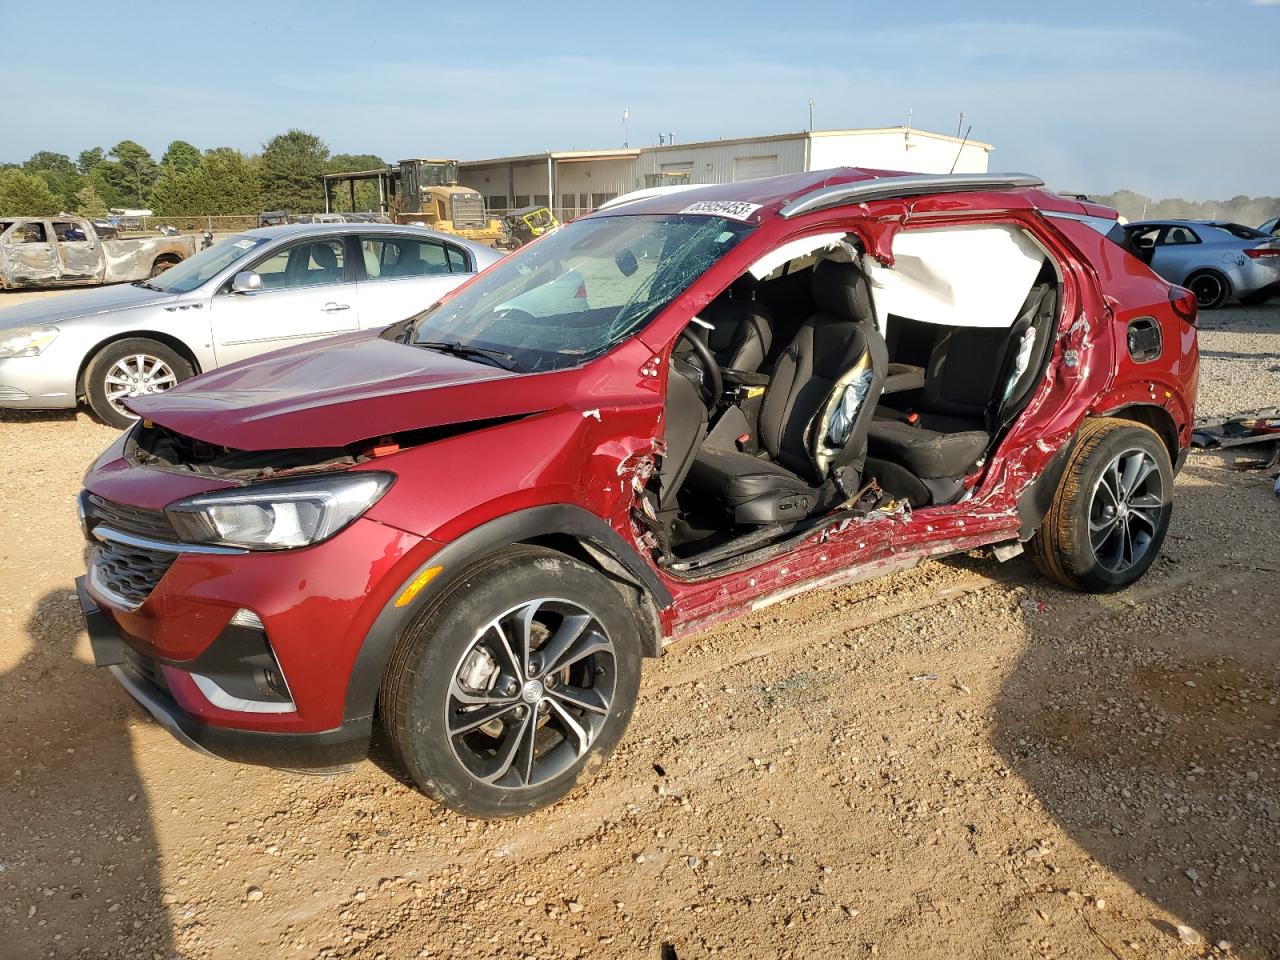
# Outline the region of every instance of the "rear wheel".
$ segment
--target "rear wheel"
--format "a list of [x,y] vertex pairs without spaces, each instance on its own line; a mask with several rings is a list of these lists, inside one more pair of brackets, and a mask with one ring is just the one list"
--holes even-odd
[[90,362],[85,371],[83,391],[91,409],[105,424],[122,429],[130,425],[137,418],[124,408],[123,400],[162,392],[193,376],[194,370],[191,364],[168,345],[146,338],[130,338],[108,344]]
[[171,257],[163,257],[157,259],[153,264],[149,276],[153,278],[166,271],[176,265],[181,260]]
[[522,815],[556,802],[594,771],[612,751],[630,719],[640,683],[640,645],[637,627],[618,590],[597,571],[559,552],[519,546],[478,564],[449,586],[402,636],[387,667],[380,696],[380,713],[392,747],[421,790],[454,811],[483,819]]
[[1230,287],[1226,277],[1214,270],[1207,270],[1194,274],[1187,279],[1186,286],[1196,296],[1198,307],[1205,310],[1218,308],[1224,303],[1230,292]]
[[1032,542],[1032,555],[1041,572],[1062,584],[1086,592],[1108,592],[1124,588],[1139,579],[1154,562],[1167,531],[1172,509],[1173,472],[1166,446],[1154,431],[1143,425],[1119,419],[1107,418],[1085,421],[1049,510]]

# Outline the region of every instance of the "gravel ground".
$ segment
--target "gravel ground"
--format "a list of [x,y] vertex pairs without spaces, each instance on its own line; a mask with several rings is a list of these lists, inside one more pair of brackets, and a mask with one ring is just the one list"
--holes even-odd
[[[515,822],[471,823],[433,805],[409,787],[384,751],[340,776],[317,778],[231,765],[185,751],[92,666],[71,584],[82,568],[73,499],[85,467],[113,434],[81,413],[0,416],[0,811],[0,957],[220,958],[627,957],[686,960],[708,957],[1280,957],[1280,564],[1275,551],[1280,508],[1265,474],[1232,472],[1214,457],[1193,456],[1177,482],[1173,527],[1161,558],[1140,584],[1115,596],[1087,597],[1049,586],[1020,558],[1002,566],[978,554],[934,563],[876,582],[804,596],[683,641],[647,667],[635,720],[600,779],[554,808]],[[1280,404],[1274,369],[1280,310],[1210,314],[1201,387],[1214,412]],[[1248,381],[1213,382],[1248,350],[1262,355]]]
[[1201,313],[1200,318],[1200,347],[1202,359],[1197,410],[1197,418],[1225,417],[1248,411],[1280,406],[1280,300],[1256,307],[1234,307]]

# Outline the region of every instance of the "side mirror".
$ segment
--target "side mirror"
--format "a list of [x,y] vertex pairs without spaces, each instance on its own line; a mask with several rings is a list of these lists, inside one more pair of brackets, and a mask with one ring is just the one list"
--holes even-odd
[[232,293],[252,293],[262,290],[262,278],[256,273],[252,271],[243,271],[235,274],[232,283]]

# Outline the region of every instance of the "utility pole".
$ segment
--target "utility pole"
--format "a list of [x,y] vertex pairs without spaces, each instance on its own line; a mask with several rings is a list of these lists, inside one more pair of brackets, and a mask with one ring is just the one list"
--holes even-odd
[[624,108],[623,116],[624,136],[624,148],[629,147],[629,108]]
[[810,97],[808,100],[808,129],[811,133],[814,129],[813,124],[813,114],[814,100]]

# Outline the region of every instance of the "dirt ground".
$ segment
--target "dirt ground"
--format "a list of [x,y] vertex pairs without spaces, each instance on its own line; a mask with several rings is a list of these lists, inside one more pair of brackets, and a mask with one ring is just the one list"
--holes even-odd
[[[1003,565],[977,555],[936,562],[876,582],[807,595],[679,643],[647,666],[638,710],[620,749],[595,782],[549,811],[505,823],[471,823],[434,805],[410,788],[383,750],[351,771],[325,779],[231,765],[186,751],[92,666],[71,583],[83,566],[73,500],[84,470],[113,434],[84,414],[0,415],[0,958],[618,958],[1003,957],[1109,958],[1280,957],[1280,505],[1265,474],[1233,472],[1213,457],[1193,456],[1177,481],[1174,522],[1160,560],[1140,584],[1118,595],[1091,598],[1051,587],[1022,557]],[[1202,343],[1209,414],[1280,404],[1280,308],[1210,314]]]

